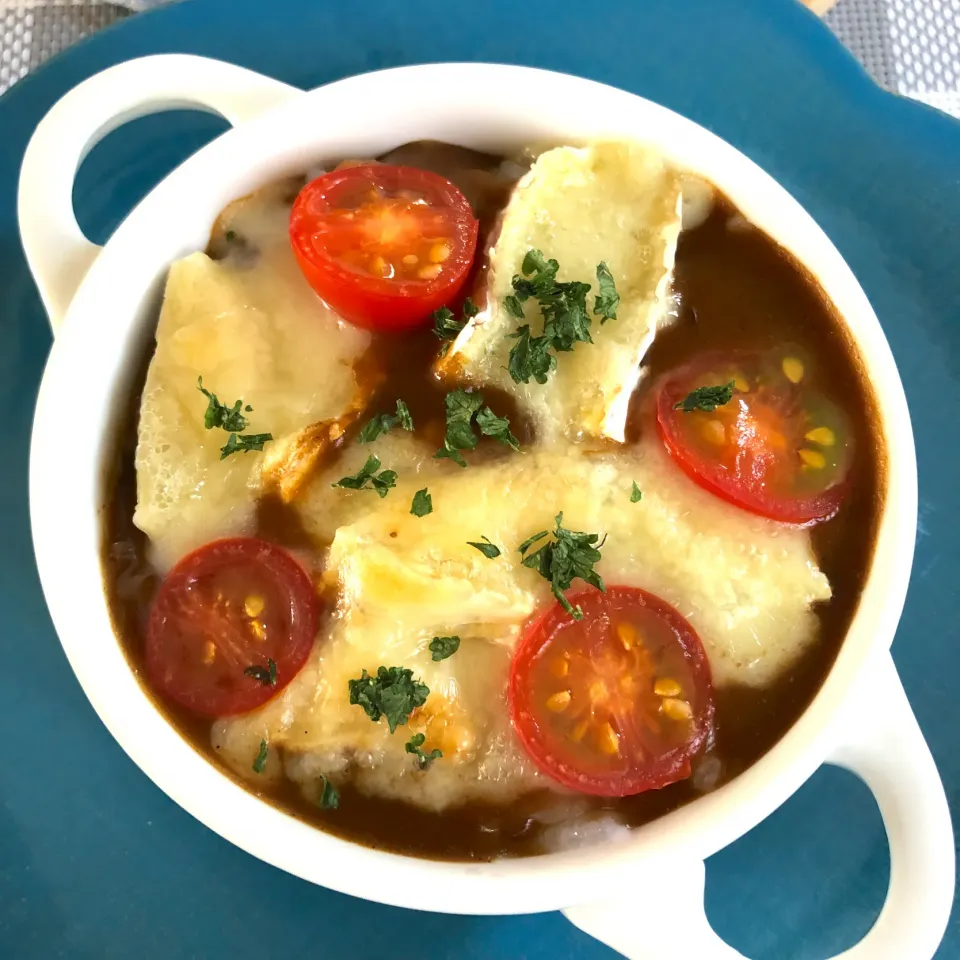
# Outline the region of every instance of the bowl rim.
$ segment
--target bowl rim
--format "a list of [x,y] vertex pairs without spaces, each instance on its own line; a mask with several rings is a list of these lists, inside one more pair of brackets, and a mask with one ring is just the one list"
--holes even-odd
[[[211,829],[260,859],[331,889],[393,905],[455,913],[506,914],[555,909],[622,890],[660,857],[703,859],[742,835],[776,808],[815,771],[840,733],[843,704],[866,663],[890,647],[904,601],[913,556],[917,495],[916,458],[906,399],[889,346],[866,296],[833,244],[794,198],[751,160],[704,128],[651,101],[600,83],[533,68],[473,63],[402,67],[351,77],[309,91],[227,132],[183,162],[143,199],[114,233],[78,288],[50,354],[38,397],[31,440],[29,490],[34,549],[44,595],[64,651],[95,711],[129,756],[172,799]],[[616,135],[655,144],[674,160],[710,180],[733,200],[749,220],[780,242],[817,278],[857,348],[869,382],[884,386],[875,392],[886,457],[885,491],[873,561],[860,603],[836,660],[815,698],[782,739],[754,765],[714,792],[631,832],[626,840],[535,857],[479,863],[441,862],[374,850],[324,832],[270,806],[199,754],[163,717],[131,671],[110,624],[100,569],[100,520],[104,506],[108,443],[128,390],[131,369],[155,329],[155,306],[165,271],[174,258],[204,247],[212,219],[226,203],[262,183],[306,168],[327,157],[350,155],[349,144],[367,144],[367,156],[397,144],[397,127],[419,131],[405,140],[433,137],[485,149],[514,143],[575,142]],[[82,390],[97,439],[62,435],[62,409]],[[518,103],[517,89],[539,109],[535,118]],[[101,340],[115,345],[115,352],[95,348]],[[379,881],[372,890],[368,879],[374,869]],[[50,469],[63,460],[71,470]]]

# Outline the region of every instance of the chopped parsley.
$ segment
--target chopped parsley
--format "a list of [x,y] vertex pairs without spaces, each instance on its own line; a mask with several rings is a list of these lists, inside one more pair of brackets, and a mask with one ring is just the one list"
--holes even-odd
[[391,470],[384,470],[377,473],[380,469],[381,463],[378,457],[371,455],[360,470],[355,475],[343,477],[337,482],[331,484],[332,487],[337,487],[356,490],[365,489],[369,483],[369,488],[374,489],[381,498],[385,497],[391,488],[395,488],[397,476],[396,472]]
[[674,409],[679,409],[686,413],[697,411],[713,412],[719,406],[725,405],[732,399],[734,387],[734,380],[724,385],[716,385],[699,387],[689,393],[685,398],[674,405]]
[[487,405],[476,413],[476,423],[483,435],[491,437],[509,446],[515,451],[519,451],[519,441],[509,430],[509,419],[504,417],[497,417]]
[[[510,349],[508,372],[516,383],[528,383],[531,378],[543,385],[556,365],[556,352],[569,352],[577,342],[592,343],[590,329],[592,320],[587,308],[586,297],[591,288],[590,284],[577,281],[560,282],[556,279],[559,268],[557,260],[546,259],[542,251],[530,249],[521,264],[521,273],[512,278],[513,294],[505,297],[504,304],[511,316],[520,321],[525,320],[524,305],[528,299],[536,300],[543,318],[543,335],[533,337],[529,324],[522,323],[510,338],[519,341]],[[599,293],[595,299],[593,313],[601,316],[601,323],[615,317],[619,299],[613,278],[605,263],[601,262],[597,269]]]
[[446,430],[443,448],[435,454],[436,458],[451,458],[462,467],[467,466],[459,451],[474,449],[479,441],[473,431],[472,422],[474,416],[483,404],[483,399],[480,394],[458,389],[447,393],[445,398],[446,420]]
[[429,647],[433,661],[438,662],[446,659],[454,654],[459,648],[461,641],[459,636],[450,636],[448,637],[434,637],[430,643]]
[[266,766],[268,755],[268,745],[266,740],[262,739],[259,748],[257,755],[252,766],[253,771],[258,774],[262,773]]
[[617,291],[613,277],[606,263],[601,261],[596,270],[599,291],[594,301],[593,314],[601,316],[601,325],[611,319],[616,319],[616,312],[620,302],[620,297]]
[[400,425],[404,430],[413,431],[414,427],[413,421],[408,408],[404,402],[398,399],[396,403],[396,411],[395,415],[387,414],[382,414],[374,417],[363,427],[358,437],[358,443],[367,443],[388,432],[395,426]]
[[632,484],[632,489],[630,497],[630,501],[634,503],[639,502],[642,498],[642,492],[639,487],[635,480]]
[[[516,333],[507,336],[519,341],[511,350],[509,355],[508,370],[512,379],[517,383],[528,383],[532,377],[540,384],[546,384],[549,375],[556,366],[556,358],[550,351],[552,344],[547,336],[531,337],[529,324],[524,324],[518,328]],[[507,298],[508,301],[516,298]]]
[[467,543],[481,552],[487,559],[497,559],[501,554],[500,549],[485,536],[481,537],[485,542],[474,542],[468,541]]
[[273,436],[269,433],[257,434],[242,434],[230,433],[227,442],[220,450],[220,460],[224,460],[233,453],[241,452],[262,451],[266,442],[273,440]]
[[578,620],[582,619],[582,609],[571,605],[564,595],[574,579],[579,578],[605,592],[603,580],[593,567],[601,558],[600,548],[604,545],[599,535],[568,530],[562,526],[563,515],[561,511],[556,518],[556,526],[552,534],[554,539],[527,556],[527,552],[532,545],[550,535],[549,531],[541,531],[524,541],[518,549],[521,554],[523,565],[535,570],[551,583],[553,593],[564,609]]
[[[216,395],[203,387],[201,375],[197,381],[198,388],[208,399],[208,405],[204,415],[204,424],[207,429],[221,428],[229,432],[240,432],[247,428],[248,420],[241,412],[243,405],[242,400],[238,400],[231,406],[222,403]],[[247,410],[253,410],[248,405]]]
[[426,736],[422,733],[418,733],[411,736],[410,740],[405,745],[405,749],[407,753],[417,755],[419,768],[423,770],[427,769],[434,760],[442,758],[443,754],[439,749],[434,749],[428,754],[421,749]]
[[325,775],[321,775],[322,787],[318,803],[319,807],[323,809],[336,809],[339,807],[340,797],[338,790]]
[[231,406],[222,403],[215,393],[207,390],[202,383],[202,377],[198,377],[198,388],[208,399],[208,404],[204,414],[204,424],[207,430],[220,428],[230,433],[226,444],[220,450],[220,459],[224,460],[233,453],[241,452],[262,451],[265,442],[273,440],[271,433],[256,434],[244,434],[240,433],[248,426],[248,420],[241,411],[252,412],[253,408],[249,405],[244,406],[242,400],[238,400]]
[[410,513],[417,517],[422,517],[432,513],[433,509],[432,504],[432,498],[426,487],[415,492],[413,499]]
[[243,672],[246,676],[253,678],[263,685],[276,686],[277,682],[277,669],[275,661],[271,658],[268,659],[266,668],[259,665],[252,665],[245,668]]
[[451,343],[463,329],[468,321],[477,315],[479,309],[468,296],[464,302],[462,309],[462,319],[458,320],[450,309],[446,307],[441,307],[432,314],[434,323],[433,332],[440,340],[445,341],[441,349],[440,356],[445,356]]
[[400,425],[405,431],[412,432],[414,429],[413,421],[408,408],[404,402],[398,399],[396,403],[396,417]]
[[376,676],[371,676],[363,669],[361,678],[348,681],[350,705],[360,705],[374,723],[386,716],[391,735],[399,725],[405,725],[410,714],[425,703],[430,690],[426,685],[413,679],[413,671],[407,668],[379,666]]
[[483,395],[458,389],[448,393],[445,398],[446,418],[446,430],[443,447],[434,455],[436,459],[449,458],[462,467],[468,466],[460,451],[472,450],[477,446],[478,438],[474,431],[474,422],[483,435],[492,437],[515,450],[519,450],[519,442],[509,429],[509,419],[496,416],[488,406],[484,406]]

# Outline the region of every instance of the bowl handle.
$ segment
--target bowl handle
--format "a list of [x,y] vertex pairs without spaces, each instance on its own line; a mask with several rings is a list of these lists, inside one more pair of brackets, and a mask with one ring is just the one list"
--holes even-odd
[[26,149],[20,175],[18,199],[19,226],[26,259],[55,333],[80,283],[101,250],[83,235],[74,216],[72,194],[76,171],[89,150],[110,131],[137,117],[170,109],[194,108],[217,113],[234,126],[259,115],[302,91],[246,69],[213,59],[176,54],[149,56],[119,64],[90,77],[62,97],[41,120]]
[[[891,657],[886,652],[863,679],[845,711],[843,737],[826,761],[850,770],[864,780],[877,799],[889,840],[891,868],[887,897],[879,918],[864,939],[834,960],[932,960],[945,931],[953,901],[955,878],[954,838],[946,798],[935,764],[908,702]],[[708,924],[703,903],[705,868],[701,861],[658,866],[641,890],[633,887],[623,900],[575,907],[563,911],[571,923],[633,960],[675,960],[680,957],[701,960],[745,960],[744,956],[723,942]],[[648,915],[656,923],[643,922]]]

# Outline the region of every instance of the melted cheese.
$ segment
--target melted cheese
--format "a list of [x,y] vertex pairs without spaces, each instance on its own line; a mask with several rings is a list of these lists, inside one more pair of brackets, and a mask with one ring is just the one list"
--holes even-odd
[[[364,402],[351,366],[369,343],[369,334],[344,324],[320,302],[302,277],[289,248],[286,229],[287,210],[270,192],[241,202],[229,221],[242,240],[233,254],[218,262],[199,252],[175,263],[169,273],[157,333],[156,349],[148,371],[141,406],[136,457],[138,500],[134,521],[151,539],[153,561],[163,571],[189,550],[217,537],[251,532],[256,500],[264,485],[295,486],[300,475],[311,468],[338,421],[356,416]],[[252,407],[247,433],[271,432],[276,440],[266,445],[264,453],[236,453],[220,461],[220,450],[229,435],[221,429],[205,430],[203,419],[207,401],[197,388],[198,375],[203,377],[204,386],[229,405],[239,398]],[[316,424],[312,435],[301,431]]]
[[[564,436],[574,440],[586,437],[607,437],[623,442],[628,402],[640,375],[640,363],[658,328],[666,322],[668,293],[681,221],[681,178],[658,154],[637,144],[603,143],[583,148],[562,147],[543,153],[519,184],[504,214],[499,236],[491,252],[486,306],[464,329],[441,366],[446,374],[479,385],[490,384],[515,394],[522,408],[535,420],[542,443]],[[592,308],[597,265],[604,260],[613,274],[621,299],[616,318],[601,325],[596,317],[591,328],[592,344],[576,343],[572,351],[557,354],[557,368],[546,384],[516,384],[507,373],[509,351],[516,341],[509,338],[519,324],[503,306],[503,298],[512,293],[511,282],[529,249],[539,249],[559,263],[558,280],[591,282],[588,307]],[[542,331],[543,321],[533,300],[526,302],[525,314],[535,336]]]
[[[351,492],[350,499],[366,498],[362,509],[336,531],[327,564],[340,586],[340,607],[323,632],[311,663],[282,696],[255,714],[222,722],[215,731],[215,745],[243,773],[261,737],[284,746],[288,774],[312,790],[321,772],[333,776],[348,769],[362,789],[439,809],[479,797],[509,801],[541,780],[510,730],[504,693],[509,657],[529,614],[552,599],[548,582],[521,565],[516,546],[534,532],[552,528],[555,514],[562,509],[566,528],[607,533],[598,570],[607,582],[643,587],[671,602],[689,619],[704,643],[716,684],[766,685],[788,668],[818,636],[812,603],[830,598],[829,584],[817,567],[807,532],[750,515],[714,498],[679,473],[654,439],[633,450],[590,454],[577,447],[508,455],[498,461],[465,469],[421,459],[417,471],[381,501],[370,491]],[[374,724],[348,698],[348,681],[382,665],[406,665],[431,688],[426,708],[392,736],[384,722]],[[425,749],[440,748],[445,755],[426,779],[403,751],[412,732],[426,733]],[[461,651],[443,662],[433,663],[427,646],[434,635],[461,635]],[[414,490],[428,484],[435,510],[421,519],[408,513]],[[500,547],[502,556],[491,561],[466,543],[486,536]],[[315,492],[300,507],[307,524],[309,509],[330,505]],[[634,479],[645,492],[636,505],[628,499]]]
[[[288,249],[283,186],[231,206],[218,227],[222,261],[197,253],[172,267],[141,409],[136,523],[151,537],[156,563],[164,569],[189,549],[215,537],[250,531],[258,495],[269,489],[294,502],[303,526],[327,560],[323,586],[330,603],[308,664],[280,694],[252,713],[217,720],[210,734],[218,755],[239,774],[260,785],[289,776],[316,800],[322,776],[350,780],[363,791],[440,810],[474,800],[505,803],[536,788],[563,789],[538,772],[512,732],[505,692],[512,651],[530,615],[554,602],[548,582],[522,564],[517,545],[539,530],[552,530],[558,511],[566,528],[606,534],[598,571],[607,583],[639,586],[671,602],[690,622],[702,639],[716,685],[766,686],[785,673],[818,638],[814,604],[830,598],[830,585],[817,565],[808,532],[747,514],[705,492],[675,468],[654,436],[628,448],[623,443],[628,400],[640,376],[640,361],[667,317],[669,287],[681,215],[692,224],[713,201],[710,187],[685,180],[658,156],[638,145],[606,143],[548,151],[538,159],[511,198],[490,256],[485,305],[456,340],[441,367],[444,374],[509,391],[537,427],[538,444],[460,469],[418,434],[395,429],[368,445],[352,443],[326,468],[320,457],[364,407],[374,385],[357,383],[352,366],[368,345],[368,334],[338,322],[305,284]],[[616,320],[592,326],[593,341],[561,355],[548,384],[515,385],[505,370],[516,322],[501,306],[526,252],[533,247],[560,261],[560,280],[594,280],[598,262],[608,263],[622,298]],[[425,705],[394,733],[349,702],[349,681],[382,666],[406,666],[431,690]],[[204,397],[195,389],[198,374],[223,401],[251,403],[250,431],[275,434],[264,453],[218,458],[227,434],[203,429]],[[335,488],[332,483],[357,471],[372,452],[398,474],[397,486],[382,500],[372,491]],[[444,758],[422,772],[404,748],[412,733],[425,734],[424,750],[441,749]],[[428,650],[434,636],[459,635],[459,652],[438,664]],[[427,486],[434,511],[421,519],[409,513],[414,492]],[[250,769],[262,739],[270,744],[267,766],[258,776]],[[490,561],[467,542],[487,537],[502,553]],[[526,314],[536,334],[543,320],[528,301]],[[228,224],[245,242],[231,248],[225,237]],[[644,492],[639,504],[629,501],[634,481]],[[617,444],[582,443],[591,438],[613,439]]]

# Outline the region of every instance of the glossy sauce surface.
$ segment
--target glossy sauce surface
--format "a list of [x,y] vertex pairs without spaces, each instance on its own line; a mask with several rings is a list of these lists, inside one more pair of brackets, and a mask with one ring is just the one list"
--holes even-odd
[[[804,710],[827,674],[854,614],[872,554],[882,491],[882,449],[869,394],[848,340],[815,282],[768,238],[747,224],[729,203],[720,199],[703,225],[680,235],[673,283],[680,304],[678,321],[659,335],[646,360],[648,371],[632,401],[628,443],[650,430],[649,388],[663,374],[708,350],[794,348],[808,358],[812,383],[825,385],[850,418],[857,443],[848,496],[836,517],[814,529],[813,538],[820,565],[833,587],[833,599],[817,608],[821,634],[816,646],[777,683],[764,689],[729,687],[718,689],[714,742],[689,779],[664,789],[620,799],[535,793],[505,807],[472,804],[436,815],[400,802],[368,797],[344,783],[338,810],[322,810],[304,800],[297,785],[289,781],[262,796],[322,828],[371,846],[442,859],[483,859],[540,852],[544,824],[559,824],[609,811],[626,824],[639,825],[692,800],[742,771],[771,748]],[[104,523],[104,576],[119,639],[133,668],[143,681],[143,628],[157,581],[145,559],[145,536],[131,523],[137,485],[133,461],[140,395],[130,396],[129,419],[116,441],[116,482]],[[364,361],[382,382],[370,408],[401,395],[408,404],[420,433],[439,446],[444,432],[443,398],[447,389],[430,374],[439,343],[430,329],[398,336],[376,335]],[[512,178],[501,176],[501,159],[434,144],[411,144],[383,158],[433,170],[453,180],[468,197],[481,224],[481,251],[508,196]],[[273,501],[260,502],[257,534],[286,546],[317,548],[301,529],[294,512]],[[218,762],[209,744],[210,723],[150,694],[161,710],[199,751]],[[532,440],[532,431],[506,396],[496,396],[496,409],[510,417],[513,430],[522,443]],[[468,287],[481,281],[483,264],[478,263]],[[209,252],[215,257],[222,246],[214,235]],[[339,449],[354,440],[355,430],[342,437]]]

